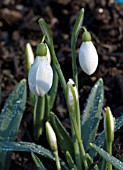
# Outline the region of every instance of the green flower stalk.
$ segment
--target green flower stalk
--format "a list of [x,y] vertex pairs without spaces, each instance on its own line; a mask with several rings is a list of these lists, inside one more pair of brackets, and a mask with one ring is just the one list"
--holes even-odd
[[[111,156],[112,154],[112,145],[114,138],[114,120],[113,116],[109,107],[106,108],[106,113],[104,119],[104,126],[106,141],[107,151]],[[109,162],[107,165],[108,166],[108,170],[112,170],[112,166]]]
[[59,162],[58,152],[57,139],[54,131],[52,127],[49,122],[46,122],[46,136],[51,149],[53,151],[55,158],[57,170],[61,170],[60,161]]
[[[76,135],[74,128],[73,121],[74,119],[76,122],[77,117],[76,119],[77,110],[78,94],[78,92],[75,84],[73,80],[71,79],[69,79],[69,80],[66,87],[66,99],[69,112],[69,115],[71,127],[72,136],[74,145],[74,149],[76,164],[79,170],[81,170],[81,157],[79,145],[77,140]],[[80,136],[80,133],[79,134]]]

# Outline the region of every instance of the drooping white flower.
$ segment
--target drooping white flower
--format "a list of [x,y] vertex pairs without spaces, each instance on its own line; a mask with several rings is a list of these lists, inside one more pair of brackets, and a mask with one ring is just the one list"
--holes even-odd
[[90,75],[94,73],[95,72],[98,65],[98,55],[96,49],[93,44],[91,40],[91,36],[89,32],[87,31],[86,30],[83,34],[83,41],[80,48],[79,55],[79,62],[81,67],[86,74]]
[[37,96],[44,96],[50,89],[52,85],[53,77],[53,72],[49,62],[46,56],[37,56],[35,59],[35,60],[29,72],[28,79],[29,85],[29,89],[30,87],[31,92]]

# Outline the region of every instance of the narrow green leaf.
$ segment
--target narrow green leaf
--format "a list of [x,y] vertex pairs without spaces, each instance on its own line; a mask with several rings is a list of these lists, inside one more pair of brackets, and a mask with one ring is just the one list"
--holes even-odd
[[73,144],[71,139],[68,133],[59,120],[56,115],[52,112],[50,114],[50,120],[53,128],[56,134],[58,141],[58,143],[65,156],[66,156],[66,155],[67,150],[73,159],[74,161],[74,155]]
[[[100,133],[95,142],[95,143],[97,146],[102,147],[104,145],[105,139],[105,132],[104,131]],[[123,126],[123,113],[121,116],[116,119],[115,129],[114,130],[115,132]],[[95,151],[91,151],[93,152],[90,152],[92,159],[94,157],[95,153]]]
[[56,71],[53,65],[52,69],[53,67],[53,84],[48,94],[50,97],[50,111],[53,107],[54,103],[55,100],[58,87],[58,76]]
[[[36,145],[35,143],[25,142],[0,142],[0,150],[3,151],[11,152],[14,151],[27,152],[31,152],[36,153],[42,156],[52,160],[55,161],[55,159],[53,153],[47,149],[46,149],[40,145]],[[61,160],[60,162],[63,170],[68,170],[68,168],[65,163],[65,162]]]
[[[22,117],[24,112],[26,101],[26,80],[24,79],[22,80],[21,80],[19,84],[15,86],[14,90],[13,91],[10,95],[5,104],[0,115],[0,141],[14,141],[16,137],[17,132],[19,128]],[[9,154],[11,153],[7,154],[7,152],[0,152],[0,156],[1,170],[2,170],[3,167],[5,169],[6,164],[7,166],[6,170],[7,169],[9,168],[9,159],[10,161]]]
[[106,162],[110,162],[115,168],[119,170],[123,170],[123,162],[122,162],[113,156],[112,156],[105,151],[101,148],[100,148],[96,145],[91,143],[90,145],[95,151],[96,149],[96,153],[97,151],[99,155],[103,157],[104,160],[105,158]]
[[34,163],[35,161],[35,164],[37,168],[37,170],[46,170],[46,169],[39,158],[38,159],[38,155],[37,157],[33,152],[31,153]]
[[86,106],[83,113],[81,117],[81,134],[84,146],[86,151],[89,149],[89,143],[94,142],[95,140],[96,135],[100,119],[102,111],[103,101],[104,96],[103,87],[103,80],[101,79],[99,79],[96,83],[92,89],[88,99],[87,102]]
[[33,144],[35,143],[25,142],[0,142],[0,150],[3,151],[19,151],[24,152],[22,151],[29,152],[33,152],[41,155],[52,160],[55,160],[53,155],[52,152],[39,145]]
[[77,170],[77,168],[74,162],[74,161],[68,151],[66,153],[66,157],[68,164],[71,170],[72,169]]

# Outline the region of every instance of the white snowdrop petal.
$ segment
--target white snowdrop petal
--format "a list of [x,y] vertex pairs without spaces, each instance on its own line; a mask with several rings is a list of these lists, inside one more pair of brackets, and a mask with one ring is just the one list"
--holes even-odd
[[39,57],[36,57],[34,62],[32,66],[31,67],[30,71],[29,72],[28,79],[29,87],[32,93],[34,93],[35,95],[39,95],[38,94],[35,88],[36,84],[36,75],[37,69],[35,68],[38,68],[39,62]]
[[51,67],[46,57],[40,57],[40,62],[37,70],[36,77],[36,90],[38,94],[38,95],[43,96],[49,91],[52,85],[53,77],[53,72]]
[[51,63],[51,56],[50,51],[46,43],[45,44],[47,49],[47,53],[46,57],[47,57],[49,63]]
[[29,72],[28,78],[29,86],[30,89],[32,93],[33,93],[37,96],[44,96],[50,89],[52,85],[53,78],[53,74],[52,67],[50,65],[46,56],[43,57],[37,56]]
[[80,48],[79,57],[79,61],[80,65],[83,70],[83,71],[89,75],[93,74],[95,71],[98,65],[98,55],[96,49],[91,41],[87,42],[83,42]]

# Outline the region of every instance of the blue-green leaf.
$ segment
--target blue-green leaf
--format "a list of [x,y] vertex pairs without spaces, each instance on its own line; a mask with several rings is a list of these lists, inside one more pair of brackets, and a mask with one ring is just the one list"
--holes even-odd
[[83,113],[81,117],[81,134],[84,146],[86,151],[89,149],[89,143],[94,142],[95,140],[96,135],[100,119],[102,111],[103,101],[104,95],[103,84],[103,80],[101,79],[99,79],[96,83],[92,89],[88,99],[87,102],[86,106]]
[[41,155],[52,160],[56,160],[55,159],[53,155],[52,152],[39,145],[33,144],[35,143],[25,142],[0,142],[0,150],[3,151],[19,151],[24,152],[22,151],[29,152],[33,152]]
[[[55,161],[55,158],[52,152],[40,145],[36,145],[35,143],[25,142],[0,142],[0,151],[12,152],[13,151],[27,152],[31,152],[36,153],[42,156],[52,160]],[[60,160],[61,165],[63,170],[68,170],[68,168],[65,163],[64,161]]]
[[34,163],[35,161],[35,164],[37,168],[37,170],[46,170],[46,169],[39,158],[38,159],[38,155],[37,157],[33,152],[31,153]]
[[[26,101],[26,80],[24,79],[23,81],[22,79],[18,85],[17,84],[13,91],[10,95],[5,104],[0,115],[0,141],[14,141],[16,137],[17,132],[19,128],[22,117],[24,112]],[[6,157],[9,157],[6,152],[0,152],[0,161],[1,169],[4,168],[5,168],[6,162],[8,160],[7,167],[9,167],[9,158]]]
[[119,170],[123,170],[123,162],[122,162],[113,156],[112,156],[105,151],[101,148],[100,148],[96,145],[91,143],[90,145],[95,151],[96,149],[96,153],[97,151],[99,155],[103,157],[103,159],[104,159],[108,162],[112,164],[115,168]]
[[68,133],[64,127],[62,125],[56,115],[51,112],[50,115],[50,120],[53,128],[56,134],[58,141],[58,143],[65,156],[66,156],[66,152],[68,151],[74,161],[74,155],[73,144],[71,139]]

